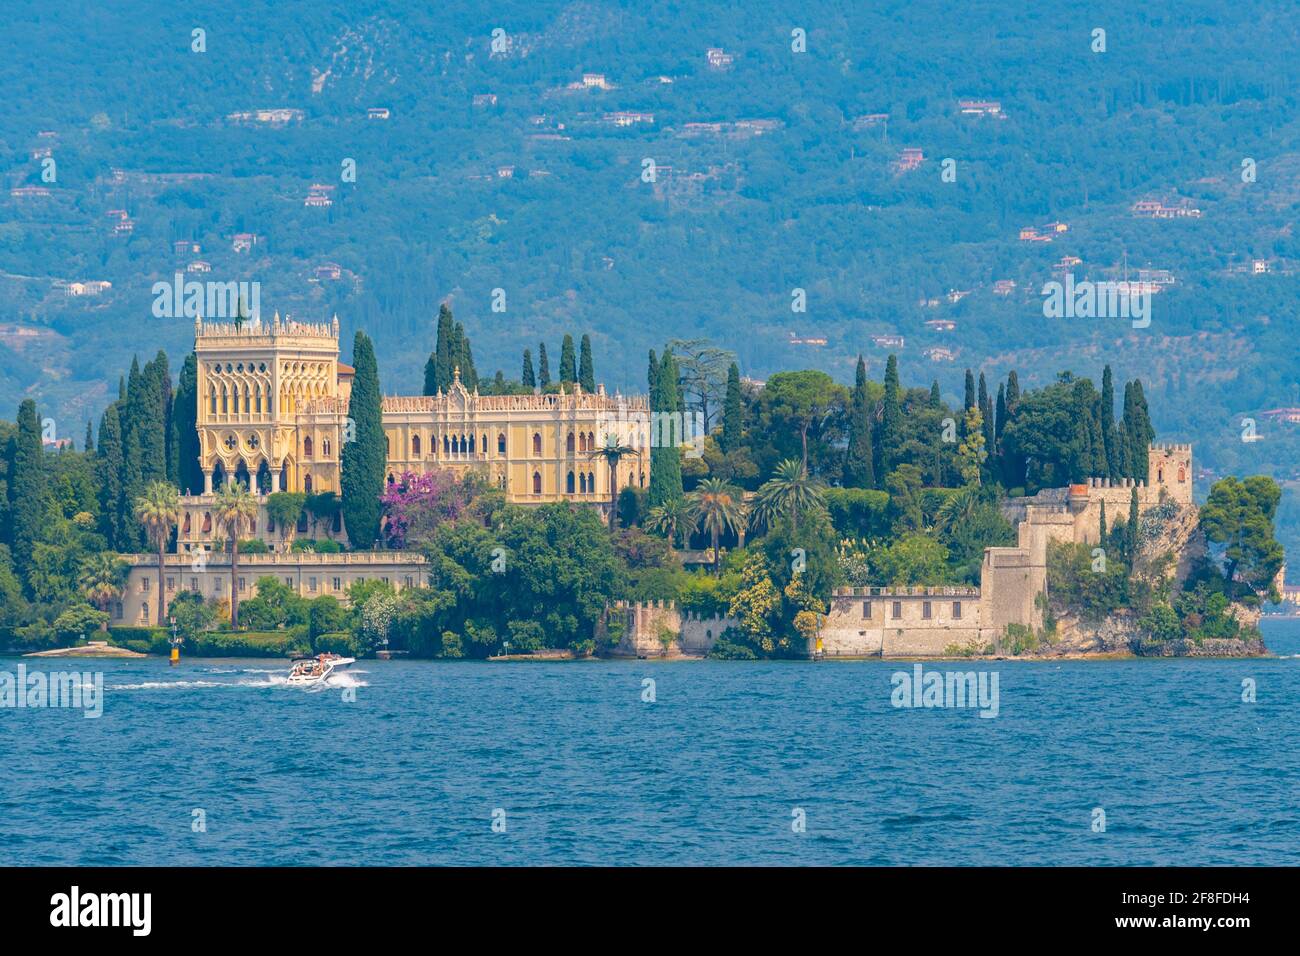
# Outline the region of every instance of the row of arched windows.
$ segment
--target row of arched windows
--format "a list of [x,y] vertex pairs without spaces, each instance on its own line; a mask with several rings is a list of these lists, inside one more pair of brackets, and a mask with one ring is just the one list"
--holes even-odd
[[[210,387],[209,398],[210,414],[241,414],[241,393],[238,385],[230,389],[223,383],[219,394],[215,385]],[[242,389],[242,414],[262,414],[264,410],[270,413],[270,393],[268,388],[265,404],[261,384],[255,384],[251,390],[247,384]]]
[[[591,452],[596,450],[595,439],[594,433],[590,432],[579,432],[576,439],[577,451],[584,452]],[[573,454],[575,450],[575,436],[573,432],[569,432],[566,441],[566,451]]]
[[578,493],[585,494],[596,492],[596,478],[594,472],[578,473],[575,488],[575,475],[574,471],[569,471],[566,480],[566,493],[571,494]]

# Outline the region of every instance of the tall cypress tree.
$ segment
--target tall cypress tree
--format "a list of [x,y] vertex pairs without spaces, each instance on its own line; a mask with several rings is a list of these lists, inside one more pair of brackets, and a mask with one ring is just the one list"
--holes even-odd
[[932,381],[929,398],[929,406],[936,409],[942,407],[942,401],[939,383],[937,379]]
[[648,506],[652,508],[683,496],[680,451],[679,446],[683,437],[672,427],[663,427],[665,423],[678,420],[670,413],[679,412],[682,406],[677,388],[678,371],[671,351],[665,351],[658,371],[656,395],[652,399],[652,410],[661,413],[658,423],[651,426],[655,428],[654,442],[652,442],[650,484],[648,492]]
[[551,382],[548,358],[545,343],[539,343],[539,354],[538,383],[544,390]]
[[896,355],[891,354],[887,361],[884,379],[884,392],[881,417],[875,428],[874,459],[877,487],[883,487],[885,479],[894,466],[902,438],[901,432],[903,420],[899,380]]
[[654,349],[650,349],[648,356],[647,383],[649,394],[653,409],[653,403],[657,394],[657,387],[660,366]]
[[577,366],[574,342],[571,335],[567,334],[563,338],[559,374],[559,381],[566,385],[570,385],[577,381]]
[[1104,368],[1101,397],[1101,427],[1107,465],[1106,476],[1113,480],[1123,477],[1117,445],[1117,436],[1114,409],[1115,399],[1112,370],[1108,363]]
[[1141,380],[1136,378],[1132,384],[1132,399],[1133,417],[1130,436],[1130,466],[1135,478],[1144,481],[1149,478],[1149,447],[1155,436]]
[[729,365],[724,404],[722,431],[719,444],[724,454],[729,453],[740,447],[742,441],[743,421],[743,407],[738,365],[733,362]]
[[94,453],[95,447],[93,437],[93,427],[92,422],[88,420],[86,426],[86,430],[83,445],[83,451],[87,453]]
[[14,566],[25,583],[31,566],[33,549],[43,521],[49,486],[46,474],[40,423],[35,402],[27,398],[20,405],[17,418],[17,429],[10,441],[8,468],[8,491],[12,531]]
[[176,455],[175,482],[182,493],[195,494],[202,492],[204,481],[199,459],[201,452],[197,429],[198,394],[197,389],[197,357],[192,351],[183,363],[173,404],[172,420],[174,435],[173,443]]
[[106,410],[100,421],[98,438],[97,471],[98,494],[100,509],[100,529],[112,550],[126,550],[125,545],[118,545],[122,538],[119,503],[121,498],[121,485],[124,468],[124,452],[118,403],[112,403]]
[[596,392],[596,384],[590,337],[587,333],[581,337],[578,376],[578,382],[586,392],[592,393]]
[[436,328],[435,346],[426,363],[423,395],[432,395],[446,391],[451,382],[453,361],[452,352],[452,341],[454,334],[453,317],[450,309],[445,302],[440,305]]
[[1009,413],[1014,413],[1015,407],[1019,400],[1020,392],[1017,373],[1013,369],[1008,375],[1006,393],[1006,400]]
[[872,424],[867,387],[867,377],[864,359],[859,354],[855,374],[855,384],[852,392],[849,410],[849,432],[844,473],[844,482],[847,487],[870,488],[875,484],[874,464],[872,452]]
[[982,427],[985,443],[985,449],[990,456],[993,452],[995,441],[995,417],[986,382],[985,374],[981,371],[978,381],[978,405],[982,418]]
[[453,372],[459,367],[461,382],[467,390],[472,391],[478,386],[478,378],[473,358],[471,344],[462,324],[457,322],[454,327],[454,349]]
[[965,372],[964,412],[976,407],[976,397],[975,382],[972,371],[969,367]]
[[1108,546],[1108,537],[1109,531],[1107,521],[1105,500],[1102,498],[1100,508],[1098,546],[1104,549]]
[[347,533],[354,549],[372,547],[379,535],[380,511],[379,497],[383,490],[387,461],[386,444],[382,421],[382,401],[377,365],[371,340],[359,330],[354,338],[353,363],[356,371],[349,403],[349,416],[354,426],[354,440],[344,444],[341,460],[341,506]]
[[1131,489],[1129,515],[1127,530],[1127,544],[1126,555],[1131,570],[1136,559],[1138,550],[1139,508],[1137,488]]
[[531,389],[536,387],[536,379],[534,371],[531,351],[526,348],[523,353],[523,360],[521,376],[521,384]]

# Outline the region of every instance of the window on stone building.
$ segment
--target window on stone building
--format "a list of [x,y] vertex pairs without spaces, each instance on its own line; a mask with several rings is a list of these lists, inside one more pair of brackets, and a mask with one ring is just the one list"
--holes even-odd
[[862,601],[862,619],[870,619],[872,616],[872,601]]
[[959,600],[955,602],[953,602],[952,615],[954,619],[962,619],[962,604]]
[[535,472],[533,476],[533,493],[539,496],[542,492],[542,477],[539,472]]
[[312,458],[314,451],[314,445],[313,440],[309,435],[303,439],[303,456],[306,458]]
[[923,619],[928,620],[932,618],[932,604],[928,601],[924,601],[922,607],[922,615]]
[[573,432],[569,432],[566,439],[566,451],[572,454],[575,450],[575,436]]
[[898,601],[894,601],[892,604],[892,618],[897,619],[902,618],[902,602]]
[[499,433],[497,441],[497,447],[498,453],[504,455],[506,452],[506,437],[504,433]]
[[566,478],[566,492],[572,495],[575,491],[575,472],[569,471]]
[[542,453],[542,436],[538,433],[534,433],[533,438],[533,454],[539,457]]

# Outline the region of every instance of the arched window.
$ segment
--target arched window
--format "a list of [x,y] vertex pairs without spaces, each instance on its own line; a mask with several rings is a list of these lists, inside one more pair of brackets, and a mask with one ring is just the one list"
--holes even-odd
[[533,436],[533,454],[539,457],[542,453],[542,438],[540,434],[535,432]]
[[420,457],[421,453],[421,439],[418,434],[413,436],[411,444],[412,448],[412,456],[416,458]]
[[150,620],[149,602],[142,602],[140,619],[146,622]]
[[182,533],[187,534],[191,531],[191,514],[187,511],[184,516],[183,523]]
[[215,386],[210,388],[210,414],[216,415],[217,411],[217,395]]
[[1178,472],[1178,482],[1183,484],[1186,480],[1186,473],[1184,467],[1180,466]]
[[1157,474],[1157,480],[1159,483],[1163,483],[1163,469],[1158,467]]
[[304,491],[309,494],[312,493],[312,478],[309,473],[304,476]]
[[596,477],[594,473],[590,472],[588,474],[588,492],[592,494],[596,493]]
[[504,433],[499,433],[497,441],[497,449],[499,454],[504,455],[506,452],[506,437]]
[[390,473],[387,478],[387,484],[392,485],[395,483],[395,479],[394,475]]
[[471,434],[468,439],[468,450],[472,455],[475,451],[475,436]]
[[387,434],[385,437],[385,447],[386,457],[391,456],[391,444],[390,439]]
[[329,439],[325,439],[323,442],[323,457],[328,458],[330,457],[331,449],[331,444]]
[[[584,495],[587,491],[586,473],[580,473],[580,490]],[[574,489],[570,488],[569,490],[571,491]]]
[[202,533],[207,534],[211,532],[212,528],[212,520],[210,512],[205,512],[203,518]]
[[533,479],[533,492],[536,496],[542,494],[542,478],[540,472],[534,472]]
[[489,450],[488,437],[485,433],[481,437],[481,442],[480,449],[485,458]]
[[643,470],[639,474],[639,483],[640,487],[645,487],[645,474]]
[[310,436],[306,436],[303,441],[303,454],[305,458],[311,458],[313,455],[314,447],[313,440]]
[[594,433],[587,433],[587,450],[592,451],[596,450],[595,437]]
[[[566,439],[566,451],[571,454],[575,451],[575,437],[573,432],[569,432]],[[586,451],[585,447],[582,450]],[[585,440],[583,445],[585,446]]]
[[444,434],[442,439],[443,447],[443,452],[444,456],[450,455],[450,445],[448,436]]
[[574,493],[575,487],[575,476],[573,471],[569,471],[566,480],[566,492],[570,494]]
[[263,411],[262,396],[262,392],[260,384],[256,384],[254,389],[255,405],[255,409],[256,413],[261,414]]
[[251,401],[250,390],[246,384],[244,387],[244,413],[247,414],[251,412]]
[[228,393],[226,387],[223,385],[221,397],[221,410],[222,414],[227,414],[229,406],[228,397]]
[[460,445],[459,449],[461,454],[466,454],[469,450],[469,444],[466,437],[463,433],[460,437]]

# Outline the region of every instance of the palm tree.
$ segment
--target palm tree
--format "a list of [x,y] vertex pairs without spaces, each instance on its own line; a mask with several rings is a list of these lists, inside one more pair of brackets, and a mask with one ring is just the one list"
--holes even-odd
[[693,517],[691,505],[684,496],[680,496],[668,500],[651,510],[647,516],[646,527],[653,532],[664,534],[675,547],[679,534],[690,526]]
[[[78,577],[78,587],[84,596],[101,611],[107,612],[110,604],[120,598],[124,592],[129,568],[127,562],[112,552],[97,552],[90,555],[81,565]],[[101,624],[101,630],[106,631],[108,627],[107,616]]]
[[791,518],[793,530],[797,532],[799,514],[824,505],[823,487],[819,481],[810,477],[800,460],[788,459],[778,464],[771,479],[764,483],[757,492],[756,503],[752,516],[752,523],[757,527],[768,527],[779,517],[788,514]]
[[937,512],[934,524],[935,530],[942,532],[955,527],[972,518],[984,499],[984,493],[980,486],[969,483],[948,496]]
[[238,538],[245,521],[252,521],[258,514],[258,503],[247,487],[237,481],[232,480],[224,483],[217,493],[214,508],[214,517],[218,524],[225,529],[231,544],[231,628],[237,628],[238,601],[237,580],[238,550]]
[[618,490],[617,471],[618,465],[622,458],[629,455],[639,457],[640,453],[637,449],[622,443],[617,436],[608,433],[604,439],[604,444],[596,448],[588,457],[594,458],[603,458],[608,464],[610,475],[610,529],[612,533],[617,527],[617,504]]
[[739,492],[721,479],[711,477],[701,481],[687,497],[692,510],[693,528],[707,532],[710,536],[713,552],[713,567],[715,575],[720,571],[719,536],[726,531],[738,531],[744,522],[744,506]]
[[164,570],[165,550],[173,529],[179,521],[181,511],[177,488],[167,481],[155,480],[149,483],[142,495],[136,498],[134,505],[135,516],[145,528],[148,538],[157,549],[158,559],[158,623],[161,627],[166,619],[166,594],[164,588]]

